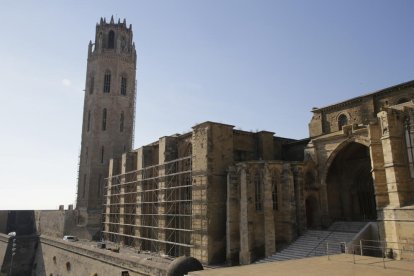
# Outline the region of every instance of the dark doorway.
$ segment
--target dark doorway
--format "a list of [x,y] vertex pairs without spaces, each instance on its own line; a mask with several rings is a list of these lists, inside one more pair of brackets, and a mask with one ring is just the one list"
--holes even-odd
[[314,196],[310,196],[308,197],[307,197],[305,202],[306,214],[306,220],[307,228],[313,228],[318,226],[318,206],[317,201]]
[[371,171],[371,162],[368,147],[358,143],[352,142],[343,148],[336,156],[328,170],[327,184],[328,194],[329,214],[332,220],[376,220],[376,207],[374,187]]

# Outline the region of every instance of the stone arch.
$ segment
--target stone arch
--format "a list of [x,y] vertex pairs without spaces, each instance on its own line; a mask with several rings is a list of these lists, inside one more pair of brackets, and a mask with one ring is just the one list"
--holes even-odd
[[114,49],[115,45],[115,34],[113,30],[110,30],[108,34],[108,48],[110,49]]
[[368,145],[361,143],[356,139],[351,139],[339,145],[332,153],[326,164],[325,180],[327,191],[327,200],[329,216],[331,220],[365,220],[376,219],[376,212],[374,186],[371,170],[371,160]]
[[326,168],[325,175],[325,179],[326,177],[327,171],[328,169],[331,165],[334,160],[341,151],[351,143],[356,143],[369,147],[370,143],[368,139],[368,137],[359,136],[355,136],[353,137],[348,139],[338,144],[336,148],[332,151],[327,159],[325,167]]

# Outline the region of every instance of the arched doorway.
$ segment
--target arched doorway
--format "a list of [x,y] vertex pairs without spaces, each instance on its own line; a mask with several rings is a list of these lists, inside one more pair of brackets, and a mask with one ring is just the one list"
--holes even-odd
[[308,196],[305,201],[306,219],[306,224],[308,229],[311,228],[318,227],[319,225],[319,211],[318,202],[314,196]]
[[351,142],[337,153],[335,158],[328,169],[327,184],[329,216],[333,220],[372,220],[376,219],[376,205],[375,200],[374,185],[371,172],[371,162],[368,147],[358,143]]

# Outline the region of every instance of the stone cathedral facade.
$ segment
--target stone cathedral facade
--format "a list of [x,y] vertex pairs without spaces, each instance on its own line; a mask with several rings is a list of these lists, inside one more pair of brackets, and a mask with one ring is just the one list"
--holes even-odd
[[[95,43],[89,45],[77,203],[80,225],[99,228],[102,211],[102,236],[106,241],[135,248],[141,252],[153,252],[174,257],[184,255],[191,256],[206,264],[226,262],[233,265],[250,263],[267,256],[290,244],[308,229],[325,229],[336,221],[374,221],[378,230],[378,239],[388,242],[414,241],[414,103],[414,80],[325,107],[312,109],[313,116],[309,124],[309,137],[301,140],[280,137],[269,131],[250,132],[237,130],[231,125],[212,122],[205,122],[194,126],[190,132],[162,137],[152,143],[132,150],[135,98],[136,51],[132,40],[132,29],[123,22],[114,23],[113,18],[108,24],[104,19],[97,25]],[[389,243],[397,250],[400,245]]]
[[135,89],[136,67],[136,53],[131,25],[127,26],[126,21],[114,23],[113,16],[109,22],[102,18],[96,28],[95,41],[89,43],[88,50],[84,106],[82,128],[82,136],[77,193],[77,208],[79,212],[78,225],[85,226],[90,229],[91,235],[101,228],[101,219],[103,199],[104,180],[108,175],[109,158],[119,157],[124,152],[131,151],[134,128],[135,103],[136,93]]

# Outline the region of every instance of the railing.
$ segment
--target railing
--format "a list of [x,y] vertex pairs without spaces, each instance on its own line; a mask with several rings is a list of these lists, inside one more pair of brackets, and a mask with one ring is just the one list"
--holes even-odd
[[346,242],[335,243],[329,242],[326,243],[326,254],[329,261],[334,254],[331,254],[331,248],[339,245],[341,249],[341,253],[346,253],[353,256],[352,257],[354,265],[357,261],[356,256],[366,256],[377,257],[382,258],[383,267],[386,268],[386,263],[391,260],[397,260],[414,261],[414,243],[400,242],[391,242],[375,240],[360,240],[360,243],[357,245],[349,245],[347,246]]

